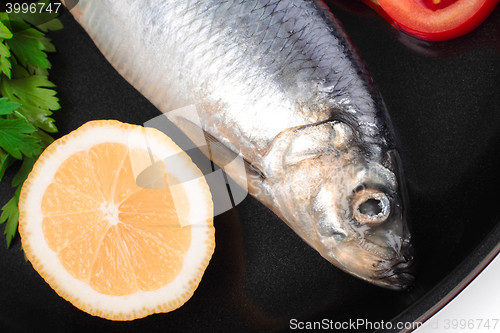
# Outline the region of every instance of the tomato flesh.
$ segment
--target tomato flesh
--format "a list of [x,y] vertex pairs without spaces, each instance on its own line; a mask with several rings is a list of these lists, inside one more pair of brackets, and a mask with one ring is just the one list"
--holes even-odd
[[415,0],[416,2],[429,9],[434,11],[445,8],[454,3],[458,1],[459,0]]
[[362,0],[378,12],[382,11],[386,14],[384,18],[390,17],[390,22],[394,24],[397,28],[415,37],[426,40],[433,41],[440,41],[455,38],[470,32],[482,23],[496,7],[500,0],[376,0]]

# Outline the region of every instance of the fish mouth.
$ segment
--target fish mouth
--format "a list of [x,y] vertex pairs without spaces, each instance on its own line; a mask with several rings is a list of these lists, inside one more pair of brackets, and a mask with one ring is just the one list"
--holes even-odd
[[412,259],[411,259],[397,263],[388,270],[377,276],[378,284],[387,288],[397,290],[403,290],[408,288],[412,286],[415,280],[415,267]]

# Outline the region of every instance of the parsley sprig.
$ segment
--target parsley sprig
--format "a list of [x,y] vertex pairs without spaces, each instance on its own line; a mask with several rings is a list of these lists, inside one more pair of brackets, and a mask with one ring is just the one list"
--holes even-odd
[[[48,78],[48,70],[52,67],[47,56],[47,52],[54,52],[55,48],[50,39],[46,37],[46,32],[62,29],[62,24],[57,18],[57,13],[14,14],[0,13],[0,182],[9,167],[19,167],[12,181],[12,186],[16,188],[14,195],[2,208],[2,212],[0,216],[0,224],[6,223],[4,234],[5,234],[8,248],[17,232],[19,215],[18,204],[21,187],[39,155],[53,140],[49,133],[58,132],[51,114],[60,108],[56,95],[55,86]],[[50,0],[39,1],[47,4]]]

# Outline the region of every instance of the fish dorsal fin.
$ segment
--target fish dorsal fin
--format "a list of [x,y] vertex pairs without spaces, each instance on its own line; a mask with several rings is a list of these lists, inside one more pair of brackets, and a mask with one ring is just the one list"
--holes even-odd
[[343,122],[335,120],[295,127],[282,132],[274,139],[270,147],[264,156],[264,167],[266,175],[270,177],[278,176],[288,166],[296,164],[302,161],[314,158],[326,153],[334,154],[338,154],[346,150],[349,144],[353,139],[353,131],[350,126]]

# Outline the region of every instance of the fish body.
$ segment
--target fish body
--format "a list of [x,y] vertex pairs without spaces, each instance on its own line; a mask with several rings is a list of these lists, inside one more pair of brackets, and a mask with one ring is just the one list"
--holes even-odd
[[[355,276],[384,287],[398,289],[407,287],[413,279],[410,270],[413,258],[404,202],[405,190],[398,157],[387,112],[363,65],[337,20],[322,1],[308,0],[249,0],[245,1],[197,0],[80,0],[71,12],[88,33],[105,56],[121,75],[164,113],[193,104],[198,111],[202,129],[230,150],[241,154],[248,164],[248,191],[278,215],[300,236],[330,262]],[[181,120],[174,121],[190,136]]]

